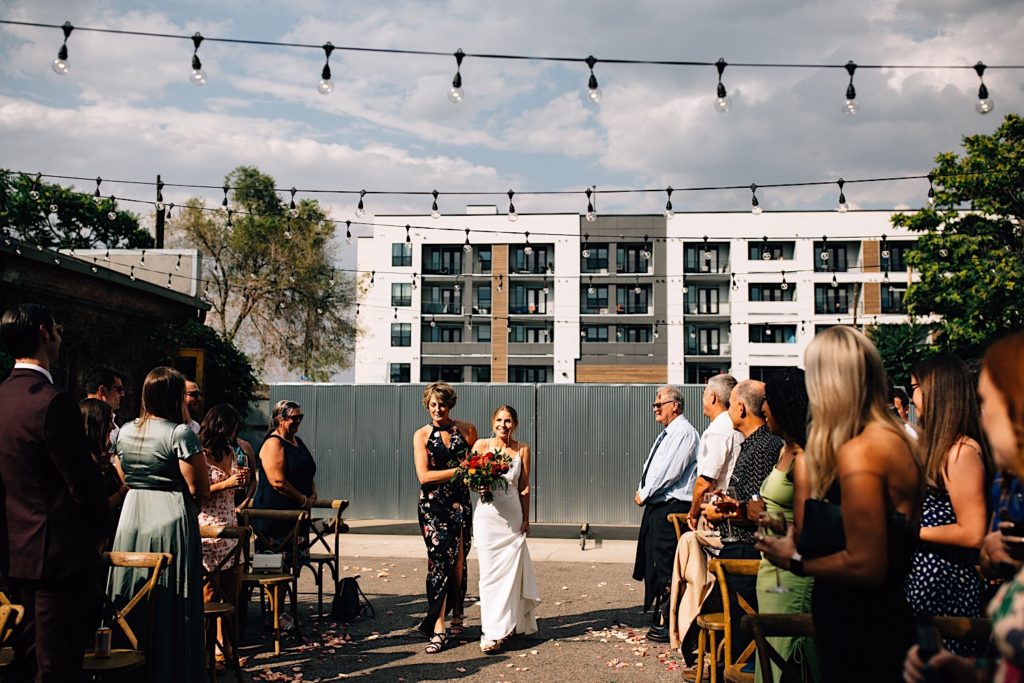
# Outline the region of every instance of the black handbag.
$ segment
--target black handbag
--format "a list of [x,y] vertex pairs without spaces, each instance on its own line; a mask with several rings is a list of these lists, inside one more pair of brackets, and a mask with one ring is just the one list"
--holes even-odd
[[359,586],[356,577],[345,577],[338,582],[335,595],[332,601],[331,612],[331,618],[342,623],[351,623],[365,616],[375,617],[375,610]]
[[845,548],[845,533],[843,527],[841,509],[839,505],[816,499],[809,499],[805,501],[803,524],[797,544],[798,551],[804,558],[816,558],[839,552]]

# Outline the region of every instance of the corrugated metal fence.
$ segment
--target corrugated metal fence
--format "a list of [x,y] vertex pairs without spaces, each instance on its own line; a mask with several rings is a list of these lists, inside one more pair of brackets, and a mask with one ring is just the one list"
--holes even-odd
[[[658,385],[458,384],[458,401],[452,416],[475,423],[481,436],[489,435],[491,414],[499,404],[515,406],[521,422],[516,437],[532,446],[533,460],[533,520],[542,523],[625,525],[639,525],[640,513],[632,499],[647,453],[660,428],[650,409]],[[349,516],[355,519],[414,520],[419,486],[414,469],[411,444],[413,432],[430,421],[422,405],[423,385],[356,385],[280,384],[271,386],[270,405],[282,399],[298,401],[306,416],[299,434],[311,449],[318,466],[317,483],[320,496],[350,499]],[[685,415],[700,433],[708,423],[701,410],[702,384],[682,386]]]

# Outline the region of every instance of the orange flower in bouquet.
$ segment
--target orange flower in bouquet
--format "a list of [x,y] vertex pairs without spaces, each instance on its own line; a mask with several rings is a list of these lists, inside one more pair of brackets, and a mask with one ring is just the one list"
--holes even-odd
[[460,462],[453,477],[452,481],[461,481],[470,489],[479,493],[483,503],[493,503],[493,491],[499,488],[506,492],[508,488],[508,481],[504,476],[510,469],[512,461],[510,457],[504,454],[501,448],[483,453],[468,452]]

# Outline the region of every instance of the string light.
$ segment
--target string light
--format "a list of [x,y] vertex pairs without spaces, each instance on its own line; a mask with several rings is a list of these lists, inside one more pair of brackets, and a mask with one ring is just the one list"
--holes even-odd
[[547,295],[551,292],[550,291],[547,278],[545,276],[542,291],[543,294]]
[[190,79],[193,84],[200,87],[206,83],[207,77],[197,53],[200,46],[204,39],[202,35],[197,31],[192,37],[194,48],[191,64],[191,70]]
[[731,107],[731,103],[727,95],[726,89],[722,81],[722,77],[727,64],[724,58],[719,58],[715,64],[718,74],[717,90],[715,104],[715,109],[720,113],[728,112]]
[[107,218],[112,221],[117,218],[116,208],[116,199],[114,195],[111,195],[109,199],[110,209],[107,214]]
[[361,218],[365,217],[366,213],[364,205],[364,198],[366,194],[366,189],[360,191],[359,196],[359,200],[355,211],[355,215],[357,218]]
[[461,65],[465,55],[462,49],[458,48],[454,54],[457,66],[457,69],[452,81],[452,86],[447,93],[447,97],[449,101],[456,104],[462,101],[463,97],[461,70]]
[[293,235],[292,234],[292,220],[293,219],[289,218],[284,232],[284,236],[287,240],[291,240]]
[[598,104],[603,96],[598,86],[598,82],[593,70],[598,60],[592,54],[584,60],[590,70],[590,74],[588,82],[588,91],[587,96],[589,101],[594,104]]
[[135,266],[133,265],[131,266],[130,267],[130,271],[129,276],[130,280],[134,282],[137,278],[135,274]]
[[518,217],[515,207],[513,203],[514,191],[510,188],[507,193],[509,200],[509,206],[508,211],[507,218],[509,222],[515,222]]
[[232,233],[234,228],[232,220],[233,211],[229,208],[226,213],[227,213],[226,221],[225,226],[226,230],[230,233]]
[[406,223],[405,230],[405,235],[404,250],[408,253],[412,251],[412,246],[410,232],[410,225]]
[[101,177],[97,176],[95,180],[96,187],[93,194],[93,200],[97,205],[102,202],[102,198],[100,188],[102,181]]
[[830,255],[827,249],[827,243],[828,239],[827,235],[823,235],[822,239],[822,243],[821,252],[819,256],[820,260],[827,264],[828,260],[829,262]]
[[163,202],[164,202],[162,191],[164,183],[158,174],[157,179],[156,190],[157,188],[155,209],[159,212],[163,212],[165,207]]
[[934,207],[936,203],[935,197],[934,182],[934,176],[931,172],[927,176],[929,187],[927,194],[927,202],[930,207]]
[[463,247],[464,252],[468,254],[472,251],[472,246],[469,239],[470,229],[466,227],[465,231],[466,235],[465,241]]
[[182,255],[178,254],[176,262],[174,267],[175,271],[179,272],[181,271],[181,267]]
[[503,291],[503,274],[500,274],[496,277],[498,277],[498,283],[496,289],[499,293]]
[[325,54],[325,61],[317,87],[318,92],[323,95],[329,95],[334,89],[331,70],[329,64],[329,59],[335,48],[331,42],[326,42],[322,47]]
[[990,113],[994,108],[994,104],[989,95],[987,87],[983,80],[983,75],[987,67],[983,62],[980,61],[975,64],[974,69],[981,81],[978,92],[978,99],[975,104],[975,108],[978,113],[984,115]]
[[755,215],[760,215],[763,213],[763,209],[760,207],[759,202],[756,195],[756,191],[758,187],[756,183],[753,183],[749,186],[752,193],[751,207],[751,213]]
[[455,282],[453,288],[456,293],[460,292],[462,288],[460,282],[461,274],[455,276]]
[[[417,288],[417,279],[418,273],[413,272],[412,277],[411,290],[415,291]],[[333,285],[333,279],[332,281],[332,287]]]
[[763,244],[761,258],[765,261],[771,260],[772,255],[769,246],[769,239],[766,234],[763,238]]
[[703,259],[707,262],[712,260],[712,253],[709,248],[709,237],[706,235],[702,237],[704,246],[703,253]]
[[851,60],[847,62],[844,67],[849,75],[849,82],[846,91],[846,98],[842,107],[842,111],[845,115],[850,116],[855,115],[859,109],[859,105],[856,101],[856,91],[853,83],[854,73],[859,66]]
[[650,260],[652,256],[651,247],[649,240],[649,235],[645,234],[644,237],[644,245],[640,253],[640,258],[643,260]]
[[734,272],[730,273],[731,281],[731,287],[732,291],[738,291],[739,288],[736,280],[736,276]]
[[581,256],[586,259],[590,258],[591,252],[589,248],[589,233],[584,233],[584,242],[583,247],[581,251]]
[[53,61],[51,65],[52,70],[59,75],[65,75],[68,71],[68,56],[67,41],[74,28],[69,21],[65,21],[61,28],[64,35],[64,39],[62,44],[58,51],[57,57]]
[[[295,196],[297,191],[295,187],[290,188],[290,196],[289,215],[292,219],[298,216],[298,212],[295,201]],[[225,192],[225,200],[227,198]]]
[[635,276],[635,285],[633,289],[633,293],[638,295],[641,294],[642,290],[640,286],[639,279],[639,275]]
[[351,245],[353,240],[351,232],[351,223],[350,219],[345,221],[346,227],[346,241],[345,239],[347,245]]
[[439,195],[438,191],[435,188],[432,192],[433,200],[431,211],[431,217],[434,219],[439,219],[441,216],[441,214],[437,200]]
[[887,244],[887,237],[883,234],[881,237],[881,247],[880,254],[882,259],[887,260],[889,259],[891,254]]
[[34,200],[38,201],[39,197],[38,186],[41,180],[42,174],[38,172],[33,180],[31,188],[29,192],[29,196]]
[[167,278],[167,285],[165,285],[169,288],[172,287],[172,276],[169,272]]
[[682,292],[684,295],[688,293],[688,287],[685,272],[682,276]]
[[785,291],[789,289],[789,285],[786,279],[785,270],[781,271],[782,279],[780,286],[781,290]]
[[596,290],[593,284],[593,276],[588,276],[588,283],[587,294],[592,295],[596,293]]
[[525,231],[525,241],[526,243],[523,249],[523,253],[527,256],[533,255],[534,251],[532,247],[529,242],[529,231]]
[[222,188],[223,192],[223,197],[222,201],[221,206],[226,210],[228,206],[228,195],[231,188],[225,183]]
[[674,217],[674,213],[672,204],[671,199],[673,188],[670,186],[666,188],[667,200],[664,213],[666,220],[670,220]]
[[838,282],[837,277],[835,273],[833,273],[833,277],[830,284],[832,288],[837,288],[839,283]]
[[593,196],[593,192],[592,188],[586,188],[585,193],[587,200],[587,205],[586,220],[592,223],[596,221],[596,211],[592,200]]
[[430,321],[430,326],[431,328],[435,328],[436,326],[436,321],[434,316],[432,314]]
[[398,320],[398,311],[397,306],[394,310],[393,318],[394,320]]
[[844,178],[840,178],[836,181],[839,188],[839,196],[837,208],[837,213],[847,213],[850,208],[846,200],[843,188],[845,183]]
[[371,288],[374,286],[375,282],[375,271],[371,271],[371,277],[369,283],[369,287]]

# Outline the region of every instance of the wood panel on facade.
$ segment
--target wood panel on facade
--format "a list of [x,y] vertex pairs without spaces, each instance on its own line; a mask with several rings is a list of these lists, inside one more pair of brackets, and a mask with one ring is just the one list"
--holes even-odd
[[667,367],[663,365],[576,365],[576,383],[667,383]]
[[875,282],[863,283],[864,314],[869,315],[877,315],[881,313],[880,288],[880,283]]
[[862,241],[863,267],[863,272],[879,272],[880,268],[880,247],[878,241]]
[[[509,246],[505,244],[495,244],[492,248],[492,301],[491,382],[503,383],[508,381],[508,332],[509,286],[508,277],[509,267]],[[502,286],[499,290],[499,282]]]

